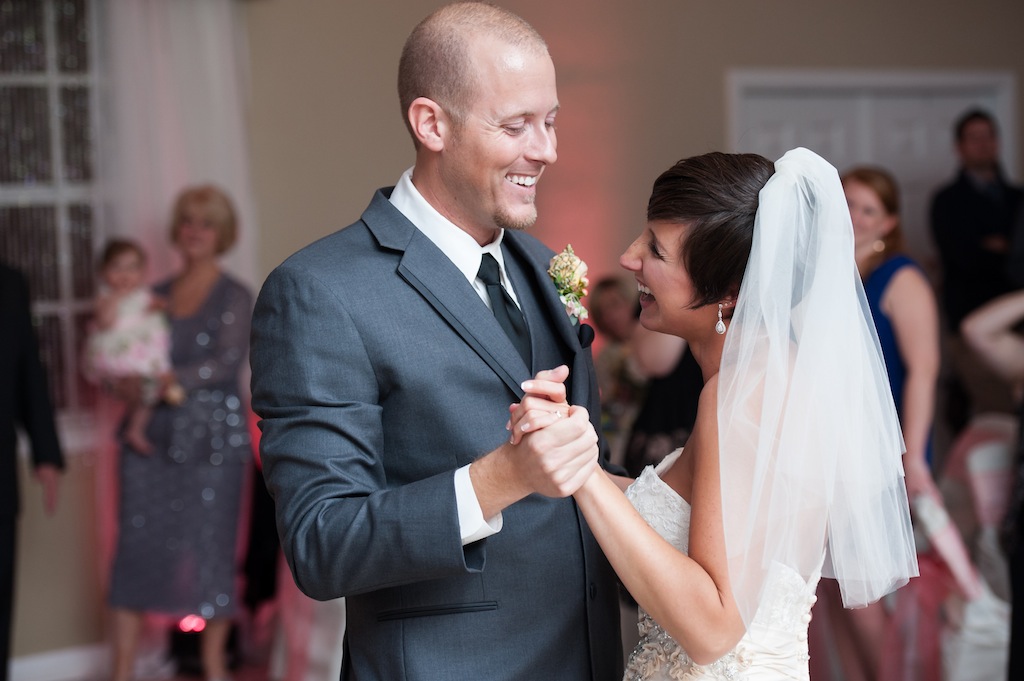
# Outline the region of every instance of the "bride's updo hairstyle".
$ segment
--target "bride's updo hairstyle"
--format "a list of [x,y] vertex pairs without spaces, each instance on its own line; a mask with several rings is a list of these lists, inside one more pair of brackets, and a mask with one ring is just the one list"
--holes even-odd
[[758,154],[732,154],[713,152],[681,160],[658,177],[654,184],[647,211],[647,220],[686,224],[691,228],[681,247],[681,259],[695,289],[694,308],[718,302],[738,291],[750,253],[754,222],[761,190],[775,171],[774,163]]

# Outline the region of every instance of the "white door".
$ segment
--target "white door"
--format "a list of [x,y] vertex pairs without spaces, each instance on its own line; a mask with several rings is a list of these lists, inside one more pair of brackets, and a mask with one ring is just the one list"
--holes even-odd
[[955,174],[957,168],[952,129],[955,121],[966,109],[977,106],[990,111],[1000,123],[1003,165],[1011,179],[1016,178],[1014,87],[1013,76],[1002,73],[862,72],[745,70],[729,73],[729,143],[732,151],[753,152],[775,159],[794,146],[804,146],[824,156],[840,171],[862,164],[880,166],[893,174],[901,185],[902,225],[909,252],[934,277],[938,263],[928,230],[928,210],[932,193]]

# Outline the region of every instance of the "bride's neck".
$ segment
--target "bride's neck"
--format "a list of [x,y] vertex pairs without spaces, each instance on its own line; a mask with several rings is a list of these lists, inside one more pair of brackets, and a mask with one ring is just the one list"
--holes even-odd
[[724,341],[725,335],[715,338],[708,342],[696,343],[690,343],[690,348],[697,363],[701,370],[704,384],[719,371],[724,347]]

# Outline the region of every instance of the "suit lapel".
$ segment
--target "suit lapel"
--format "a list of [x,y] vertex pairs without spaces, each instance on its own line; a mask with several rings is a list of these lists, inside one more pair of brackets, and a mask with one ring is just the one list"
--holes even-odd
[[406,282],[420,293],[427,302],[481,358],[517,396],[522,397],[520,383],[528,377],[529,373],[520,356],[490,311],[464,276],[441,250],[389,203],[385,192],[378,192],[362,218],[383,247],[403,252],[397,272]]
[[539,261],[529,256],[525,251],[522,244],[518,239],[519,233],[507,231],[502,244],[513,251],[526,272],[538,283],[539,301],[543,308],[543,312],[553,321],[553,325],[561,340],[576,353],[581,347],[576,332],[576,327],[570,321],[564,307],[547,271],[548,263]]
[[[571,322],[547,270],[549,261],[536,257],[531,257],[527,251],[522,234],[506,230],[502,246],[514,252],[525,273],[537,282],[538,302],[559,338],[572,351],[574,360],[571,369],[569,393],[572,402],[576,404],[589,405],[591,373],[586,365],[587,354],[581,346],[578,334],[578,325]],[[527,283],[514,281],[518,291]],[[552,367],[536,367],[542,369]]]

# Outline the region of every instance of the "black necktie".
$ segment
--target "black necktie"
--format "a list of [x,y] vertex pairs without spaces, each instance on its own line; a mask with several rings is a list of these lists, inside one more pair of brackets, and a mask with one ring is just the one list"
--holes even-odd
[[485,253],[482,257],[480,268],[477,276],[485,284],[493,313],[499,323],[521,355],[528,368],[531,366],[531,353],[529,336],[522,313],[500,283],[500,272],[498,263],[492,255]]

